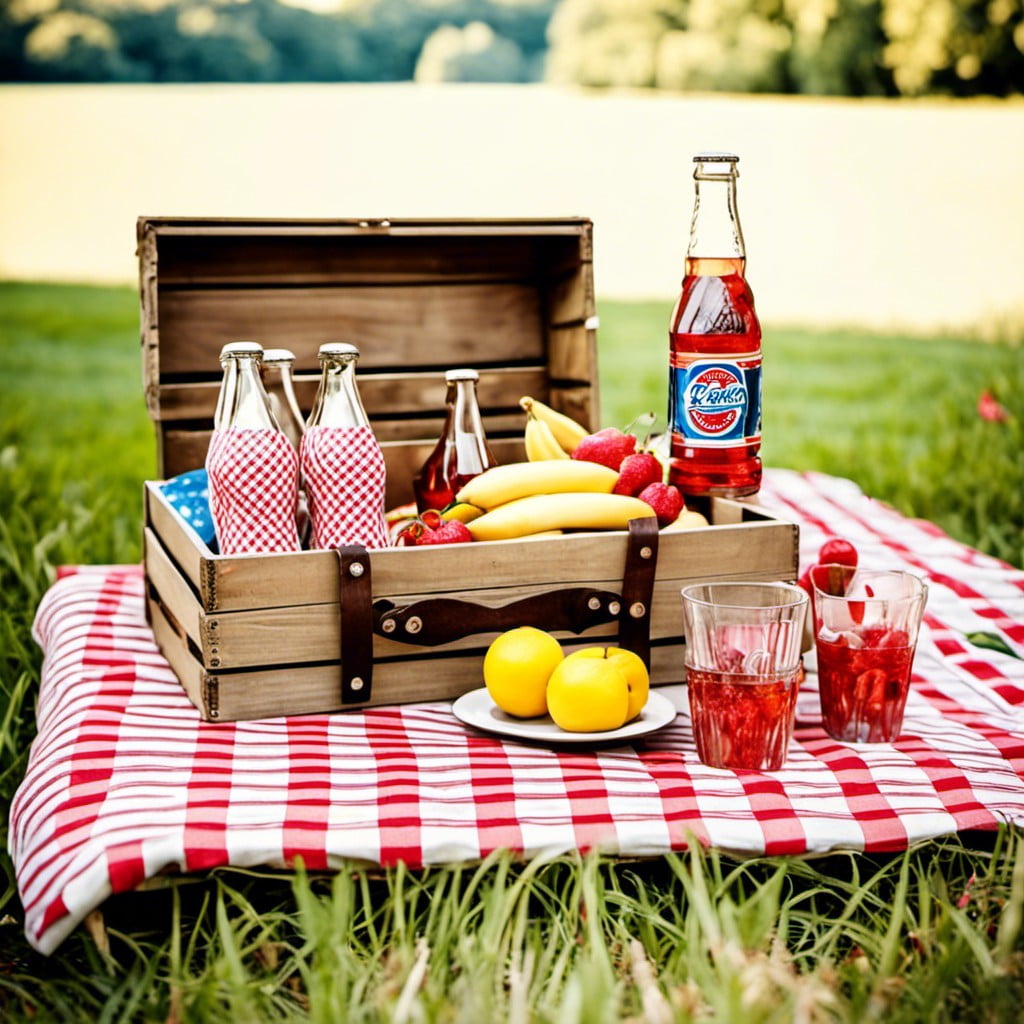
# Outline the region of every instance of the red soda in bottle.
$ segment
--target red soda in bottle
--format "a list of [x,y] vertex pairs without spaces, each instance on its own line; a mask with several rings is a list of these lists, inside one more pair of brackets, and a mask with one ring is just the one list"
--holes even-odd
[[479,373],[472,369],[454,369],[446,372],[446,420],[440,436],[433,450],[414,478],[413,487],[418,511],[442,510],[453,501],[456,493],[473,478],[496,464],[485,435],[476,394]]
[[669,481],[686,497],[714,495],[736,497],[757,493],[761,479],[761,328],[755,312],[753,296],[745,278],[745,249],[736,204],[737,156],[726,153],[701,153],[694,157],[696,194],[682,289],[670,323],[669,429],[671,442]]

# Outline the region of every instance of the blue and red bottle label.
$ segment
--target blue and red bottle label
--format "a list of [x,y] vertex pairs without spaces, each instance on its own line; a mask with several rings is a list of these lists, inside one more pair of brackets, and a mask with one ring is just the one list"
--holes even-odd
[[686,362],[677,355],[677,364],[670,369],[670,430],[692,447],[717,447],[759,443],[761,436],[761,355],[757,354],[733,360],[726,358],[698,358]]

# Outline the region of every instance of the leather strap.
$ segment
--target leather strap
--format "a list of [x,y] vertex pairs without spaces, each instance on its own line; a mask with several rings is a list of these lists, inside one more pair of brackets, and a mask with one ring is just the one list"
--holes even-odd
[[650,630],[651,608],[656,572],[659,536],[657,520],[654,516],[630,520],[629,525],[629,537],[623,577],[622,604],[620,613],[619,638],[620,646],[630,650],[640,656],[649,670],[650,666]]
[[558,588],[495,607],[482,605],[455,598],[426,598],[400,607],[385,599],[376,600],[373,608],[376,633],[394,640],[426,647],[438,646],[476,633],[502,632],[526,624],[532,624],[549,631],[567,630],[578,633],[602,623],[615,622],[620,615],[621,597],[613,592],[581,587],[577,588]]
[[339,587],[340,631],[341,705],[364,703],[371,698],[372,691],[373,655],[373,625],[371,563],[367,550],[359,544],[337,548],[340,573]]
[[637,653],[650,668],[650,620],[658,551],[658,525],[654,516],[630,521],[621,594],[588,588],[557,588],[498,607],[491,607],[456,598],[428,598],[399,607],[385,598],[373,604],[373,628],[380,635],[398,642],[425,647],[438,646],[473,634],[499,632],[529,623],[550,631],[566,630],[581,633],[596,625],[619,620],[619,644]]

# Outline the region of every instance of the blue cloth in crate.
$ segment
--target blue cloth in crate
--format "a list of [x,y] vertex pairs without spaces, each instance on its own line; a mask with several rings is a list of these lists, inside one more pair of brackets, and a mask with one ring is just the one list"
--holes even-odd
[[189,525],[212,550],[217,551],[216,534],[209,503],[208,483],[206,469],[202,468],[184,473],[161,484],[160,489],[169,502]]

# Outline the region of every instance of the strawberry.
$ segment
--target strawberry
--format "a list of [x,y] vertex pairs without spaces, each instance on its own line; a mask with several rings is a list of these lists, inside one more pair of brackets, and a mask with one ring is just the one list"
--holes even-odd
[[661,482],[663,474],[661,463],[651,452],[643,451],[626,456],[621,462],[619,479],[613,489],[613,493],[637,497],[650,483]]
[[819,550],[818,564],[838,564],[856,568],[858,562],[858,551],[850,541],[840,538],[832,538],[824,543]]
[[606,428],[582,439],[572,454],[573,459],[596,462],[618,471],[624,459],[629,455],[634,453],[637,439],[634,435],[624,433],[616,428]]
[[425,531],[418,541],[419,545],[430,545],[471,542],[473,538],[466,525],[455,520],[445,522],[436,529]]
[[396,541],[397,546],[420,546],[468,542],[473,540],[472,536],[466,525],[456,520],[444,521],[437,511],[428,510],[402,530]]
[[683,500],[679,491],[674,487],[659,481],[648,484],[639,494],[639,498],[652,507],[656,514],[659,527],[665,527],[676,520],[683,508]]

